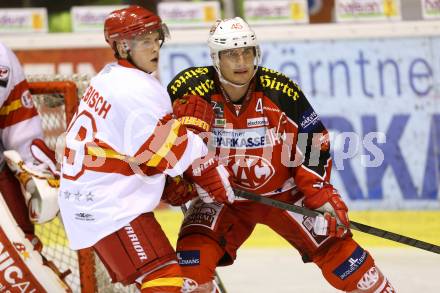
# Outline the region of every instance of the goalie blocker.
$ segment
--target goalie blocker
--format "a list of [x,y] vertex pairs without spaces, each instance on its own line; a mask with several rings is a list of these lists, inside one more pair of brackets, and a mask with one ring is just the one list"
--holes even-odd
[[0,196],[0,216],[2,220],[0,226],[0,288],[2,292],[9,292],[13,293],[18,292],[55,292],[71,292],[71,290],[65,282],[51,269],[47,266],[43,264],[43,258],[33,247],[15,221],[2,196]]

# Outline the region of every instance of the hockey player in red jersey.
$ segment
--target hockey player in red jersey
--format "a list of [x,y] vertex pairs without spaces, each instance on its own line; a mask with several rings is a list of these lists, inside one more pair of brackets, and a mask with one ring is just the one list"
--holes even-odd
[[[216,266],[231,265],[234,261],[237,250],[251,234],[257,223],[269,226],[299,251],[304,262],[314,262],[321,270],[325,278],[334,287],[345,292],[395,292],[388,280],[376,266],[371,255],[352,239],[346,205],[336,189],[329,183],[331,163],[327,130],[299,87],[282,73],[259,66],[261,53],[255,34],[245,21],[238,17],[217,22],[211,30],[208,40],[213,66],[189,68],[179,73],[168,85],[168,91],[174,102],[174,110],[177,117],[192,120],[181,109],[182,105],[197,103],[200,98],[211,103],[215,116],[209,144],[215,147],[220,161],[229,168],[237,188],[297,205],[302,205],[322,212],[323,216],[315,219],[238,198],[233,204],[205,203],[197,199],[193,200],[183,221],[177,245],[177,251],[186,282],[186,292],[214,292],[213,277]],[[183,179],[173,183],[166,190],[165,199],[174,204],[182,204],[176,199],[189,199],[193,194],[191,184]]]
[[[224,167],[206,155],[208,150],[202,139],[193,133],[173,117],[170,98],[166,90],[152,74],[157,69],[160,49],[169,31],[157,15],[139,6],[131,6],[111,12],[104,23],[105,39],[114,51],[117,62],[106,65],[91,81],[82,98],[74,118],[67,129],[59,196],[61,213],[71,248],[76,249],[92,247],[102,260],[114,282],[120,282],[125,285],[137,283],[142,292],[180,292],[183,280],[174,250],[152,212],[159,204],[164,188],[166,175],[177,176],[185,172],[198,186],[205,201],[232,202],[234,195],[228,180],[229,174]],[[196,117],[210,125],[213,118],[212,111]]]

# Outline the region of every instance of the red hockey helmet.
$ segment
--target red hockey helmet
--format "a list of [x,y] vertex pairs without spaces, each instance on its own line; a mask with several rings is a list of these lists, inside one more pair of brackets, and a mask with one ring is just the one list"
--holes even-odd
[[169,35],[168,29],[167,29],[165,24],[163,24],[159,16],[144,8],[139,6],[129,6],[129,7],[111,12],[105,20],[104,27],[104,33],[106,42],[116,51],[115,41],[126,39],[130,39],[142,34],[155,31],[159,31],[161,35],[162,40]]

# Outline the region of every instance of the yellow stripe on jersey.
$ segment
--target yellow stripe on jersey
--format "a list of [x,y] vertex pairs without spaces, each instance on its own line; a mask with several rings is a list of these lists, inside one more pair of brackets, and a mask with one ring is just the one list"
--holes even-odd
[[181,277],[171,277],[169,278],[160,278],[145,282],[142,284],[141,289],[143,289],[153,287],[172,286],[178,287],[182,287],[183,285],[183,278]]
[[108,158],[122,160],[126,160],[127,158],[127,156],[121,154],[113,150],[99,147],[92,146],[88,146],[87,149],[87,154],[102,158]]
[[181,125],[180,121],[175,120],[171,126],[171,130],[168,135],[164,142],[157,152],[153,154],[151,159],[145,164],[150,167],[156,167],[165,156],[166,156],[173,146],[178,136],[178,132]]
[[[156,167],[165,156],[166,156],[173,146],[178,136],[178,132],[180,127],[180,122],[176,120],[172,125],[169,133],[165,141],[162,145],[157,152],[152,155],[151,159],[146,162],[146,165],[150,167]],[[116,159],[130,162],[137,163],[137,158],[124,155],[110,149],[93,146],[87,146],[87,154],[102,158]]]
[[10,104],[6,106],[1,107],[0,110],[0,115],[5,115],[5,116],[9,114],[9,113],[18,109],[23,106],[20,99],[14,101]]

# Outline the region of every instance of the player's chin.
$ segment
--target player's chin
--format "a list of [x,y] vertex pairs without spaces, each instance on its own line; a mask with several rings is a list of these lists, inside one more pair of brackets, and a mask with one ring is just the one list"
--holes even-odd
[[234,73],[234,82],[240,84],[244,84],[249,82],[252,76],[252,75],[248,70],[247,72],[239,73]]
[[158,61],[150,61],[148,64],[148,68],[149,70],[147,71],[151,72],[156,71],[158,67]]

